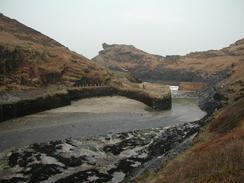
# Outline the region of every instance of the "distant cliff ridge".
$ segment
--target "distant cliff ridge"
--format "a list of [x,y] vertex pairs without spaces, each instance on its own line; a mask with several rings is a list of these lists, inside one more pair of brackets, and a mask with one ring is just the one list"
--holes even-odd
[[110,45],[105,43],[103,45],[103,50],[98,53],[100,54],[92,59],[96,62],[104,65],[116,73],[118,71],[123,72],[127,72],[134,76],[134,77],[143,81],[153,81],[164,82],[168,81],[177,82],[218,82],[226,77],[224,73],[227,73],[232,70],[234,65],[239,64],[239,61],[244,59],[244,39],[242,39],[233,44],[228,47],[224,48],[220,50],[212,50],[200,52],[196,52],[190,53],[184,56],[174,55],[165,57],[157,55],[150,54],[138,49],[131,45],[115,44]]

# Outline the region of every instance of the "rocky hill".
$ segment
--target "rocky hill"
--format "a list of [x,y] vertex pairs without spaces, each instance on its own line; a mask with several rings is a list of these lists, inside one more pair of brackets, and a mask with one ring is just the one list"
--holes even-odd
[[224,48],[220,50],[211,50],[202,52],[198,52],[190,53],[184,56],[174,55],[165,57],[157,55],[150,54],[138,49],[133,46],[129,45],[121,45],[117,44],[109,45],[105,43],[103,45],[103,50],[99,52],[99,55],[92,59],[93,60],[106,66],[110,69],[114,71],[126,72],[131,74],[137,78],[146,81],[159,81],[163,82],[167,81],[171,81],[175,82],[179,81],[183,81],[187,82],[192,81],[209,81],[212,79],[211,76],[219,74],[224,71],[231,71],[236,66],[243,66],[244,54],[244,39],[242,39],[233,44],[228,47]]
[[162,57],[146,53],[132,46],[122,45],[110,45],[104,44],[104,50],[100,52],[98,56],[92,60],[104,64],[116,74],[118,70],[121,72],[128,73],[139,79],[144,81],[165,82],[173,84],[179,84],[181,88],[197,88],[202,85],[208,86],[203,90],[199,91],[200,101],[199,106],[206,111],[208,115],[202,120],[204,126],[198,136],[194,139],[192,147],[187,150],[183,153],[173,158],[169,156],[171,160],[163,162],[159,167],[163,167],[158,171],[155,167],[150,168],[139,177],[136,182],[160,183],[175,182],[173,183],[184,182],[213,182],[224,183],[234,182],[239,183],[243,182],[244,150],[244,143],[243,139],[244,135],[244,110],[243,106],[244,102],[244,38],[227,47],[219,50],[212,50],[201,52],[196,52],[181,56],[170,56]]
[[117,76],[124,75],[128,74],[135,77],[136,78],[140,79],[147,80],[148,76],[147,76],[150,71],[154,71],[159,64],[164,60],[164,57],[158,55],[154,55],[150,54],[138,49],[131,45],[123,45],[117,44],[109,45],[105,43],[101,46],[103,46],[103,50],[98,53],[100,54],[91,60],[93,60],[98,63],[105,66],[114,72]]
[[35,30],[26,26],[15,20],[7,17],[0,13],[0,89],[2,90],[19,88],[20,89],[32,88],[54,84],[59,84],[71,86],[78,80],[79,80],[84,76],[89,79],[95,79],[105,83],[110,78],[110,74],[103,68],[83,56],[71,51],[59,43]]
[[[123,73],[130,74],[136,78],[143,81],[161,82],[177,84],[180,82],[205,82],[213,86],[217,83],[219,87],[226,89],[227,92],[232,93],[236,96],[244,95],[239,91],[243,89],[244,81],[244,76],[243,72],[244,66],[244,39],[242,39],[221,50],[212,50],[201,52],[195,52],[182,56],[176,55],[164,57],[147,53],[130,45],[121,45],[117,44],[109,45],[105,43],[103,45],[103,50],[98,53],[100,54],[93,59],[94,61],[103,65],[104,65],[115,73]],[[223,84],[219,82],[223,80]]]

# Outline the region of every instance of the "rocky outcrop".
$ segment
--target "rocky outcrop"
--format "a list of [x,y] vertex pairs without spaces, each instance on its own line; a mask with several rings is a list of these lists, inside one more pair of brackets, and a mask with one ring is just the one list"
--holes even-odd
[[[216,89],[217,88],[212,87],[208,87],[208,88],[201,90],[198,94],[199,98],[200,98],[199,102],[199,106],[202,110],[206,111],[208,115],[212,114],[214,111],[220,109],[222,106],[223,108],[223,102],[221,98],[215,97],[221,95]],[[224,100],[226,100],[225,98]]]
[[105,66],[111,70],[114,71],[115,75],[117,74],[118,76],[118,72],[127,73],[127,72],[133,76],[138,79],[142,79],[137,75],[132,72],[136,70],[145,68],[145,70],[155,69],[153,68],[165,58],[161,56],[149,54],[143,51],[138,49],[131,45],[123,45],[115,44],[109,45],[105,43],[103,45],[103,50],[99,52],[99,55],[92,59],[92,60]]

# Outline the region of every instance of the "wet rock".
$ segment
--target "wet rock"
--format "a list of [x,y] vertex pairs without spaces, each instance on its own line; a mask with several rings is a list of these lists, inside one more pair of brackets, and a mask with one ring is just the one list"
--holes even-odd
[[87,181],[88,182],[92,182],[101,183],[110,181],[112,178],[112,176],[107,174],[102,173],[96,170],[87,170],[85,171],[81,171],[77,173],[71,175],[62,179],[56,181],[55,183],[68,183],[66,182],[78,183]]
[[35,151],[41,153],[43,153],[47,155],[54,156],[56,155],[56,149],[58,149],[58,145],[62,143],[62,141],[52,141],[48,143],[36,143],[30,146],[30,148],[31,148]]
[[0,178],[0,183],[13,183],[26,182],[28,179],[20,177],[13,177],[13,178],[6,180],[3,179],[2,181]]
[[29,183],[30,182],[39,182],[45,180],[47,180],[49,177],[62,172],[58,165],[51,164],[34,164],[27,167],[31,170],[24,172],[25,175],[30,175]]
[[221,108],[222,106],[222,105],[221,101],[215,99],[218,99],[218,97],[213,97],[215,96],[217,91],[216,90],[215,88],[211,87],[208,88],[200,92],[199,95],[200,97],[199,106],[202,110],[206,111],[208,115],[209,115],[215,111],[217,109]]
[[196,123],[187,123],[185,124],[162,128],[158,128],[139,130],[124,133],[110,134],[103,136],[78,139],[68,139],[61,141],[54,141],[47,143],[34,144],[26,147],[14,150],[10,153],[0,153],[0,161],[4,162],[3,159],[9,160],[0,167],[0,175],[4,175],[0,179],[3,183],[12,181],[19,182],[23,180],[26,182],[40,182],[40,181],[55,182],[121,182],[125,180],[129,180],[149,163],[154,161],[159,157],[166,157],[170,154],[176,154],[184,148],[179,148],[181,144],[199,131],[199,125]]

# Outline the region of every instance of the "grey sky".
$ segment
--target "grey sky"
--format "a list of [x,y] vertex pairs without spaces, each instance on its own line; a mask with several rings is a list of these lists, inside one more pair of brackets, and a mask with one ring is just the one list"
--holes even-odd
[[95,57],[100,49],[103,42],[110,43],[116,43],[131,44],[145,51],[161,55],[181,54],[185,54],[189,52],[212,49],[218,49],[228,45],[237,40],[244,37],[244,0],[38,0],[0,0],[0,12],[29,26],[58,41],[73,50],[90,58]]

